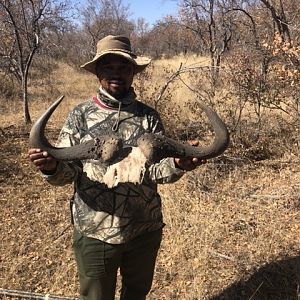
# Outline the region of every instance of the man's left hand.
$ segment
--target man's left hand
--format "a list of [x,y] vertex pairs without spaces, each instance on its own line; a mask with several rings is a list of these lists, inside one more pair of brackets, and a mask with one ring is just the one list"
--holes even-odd
[[[202,160],[197,158],[175,158],[175,166],[185,171],[191,171],[195,169],[197,167],[201,165],[206,163],[206,160]],[[189,141],[189,144],[193,146],[198,146],[199,142],[200,141],[191,140],[193,141]]]

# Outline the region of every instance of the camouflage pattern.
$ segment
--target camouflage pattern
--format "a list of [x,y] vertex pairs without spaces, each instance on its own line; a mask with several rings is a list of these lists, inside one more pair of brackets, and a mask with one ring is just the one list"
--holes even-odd
[[[185,173],[181,170],[176,168],[173,158],[168,158],[149,166],[141,184],[121,183],[110,189],[104,184],[102,179],[108,166],[95,160],[88,160],[80,162],[59,162],[56,174],[49,176],[44,175],[48,182],[54,185],[63,185],[74,182],[75,191],[72,208],[72,212],[75,228],[84,235],[114,244],[124,243],[144,233],[159,229],[164,226],[161,208],[161,200],[157,190],[157,184],[175,182]],[[129,104],[122,106],[119,117],[117,109],[101,107],[94,98],[77,106],[69,115],[59,137],[57,146],[66,147],[86,141],[101,135],[113,133],[123,139],[125,144],[135,145],[138,138],[145,132],[163,133],[164,129],[158,114],[155,110],[135,99]],[[112,132],[113,126],[119,118],[119,126],[117,132]]]

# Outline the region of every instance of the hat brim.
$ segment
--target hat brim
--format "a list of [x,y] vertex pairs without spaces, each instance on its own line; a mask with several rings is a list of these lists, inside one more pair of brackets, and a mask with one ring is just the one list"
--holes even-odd
[[135,73],[137,73],[141,72],[150,64],[151,60],[150,58],[142,56],[137,56],[134,54],[130,52],[111,49],[98,54],[90,61],[81,66],[81,68],[85,69],[85,70],[97,75],[96,66],[100,59],[104,56],[108,54],[112,54],[120,56],[126,59],[132,63],[135,67]]

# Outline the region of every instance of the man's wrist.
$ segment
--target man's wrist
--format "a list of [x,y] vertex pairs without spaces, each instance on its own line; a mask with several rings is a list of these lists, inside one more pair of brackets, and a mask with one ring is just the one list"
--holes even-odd
[[55,168],[47,170],[48,169],[41,169],[40,171],[45,175],[53,175],[57,172],[57,168],[58,164],[57,162]]
[[180,169],[180,170],[185,171],[185,169],[181,167],[181,166],[178,162],[178,158],[174,158],[174,160],[175,168]]

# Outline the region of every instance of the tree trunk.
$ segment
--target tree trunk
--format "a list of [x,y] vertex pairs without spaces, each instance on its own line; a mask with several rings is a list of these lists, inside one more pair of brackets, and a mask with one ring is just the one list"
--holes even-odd
[[23,110],[23,115],[25,124],[29,124],[31,123],[31,119],[29,109],[28,99],[27,82],[27,76],[25,75],[22,79],[22,92]]

